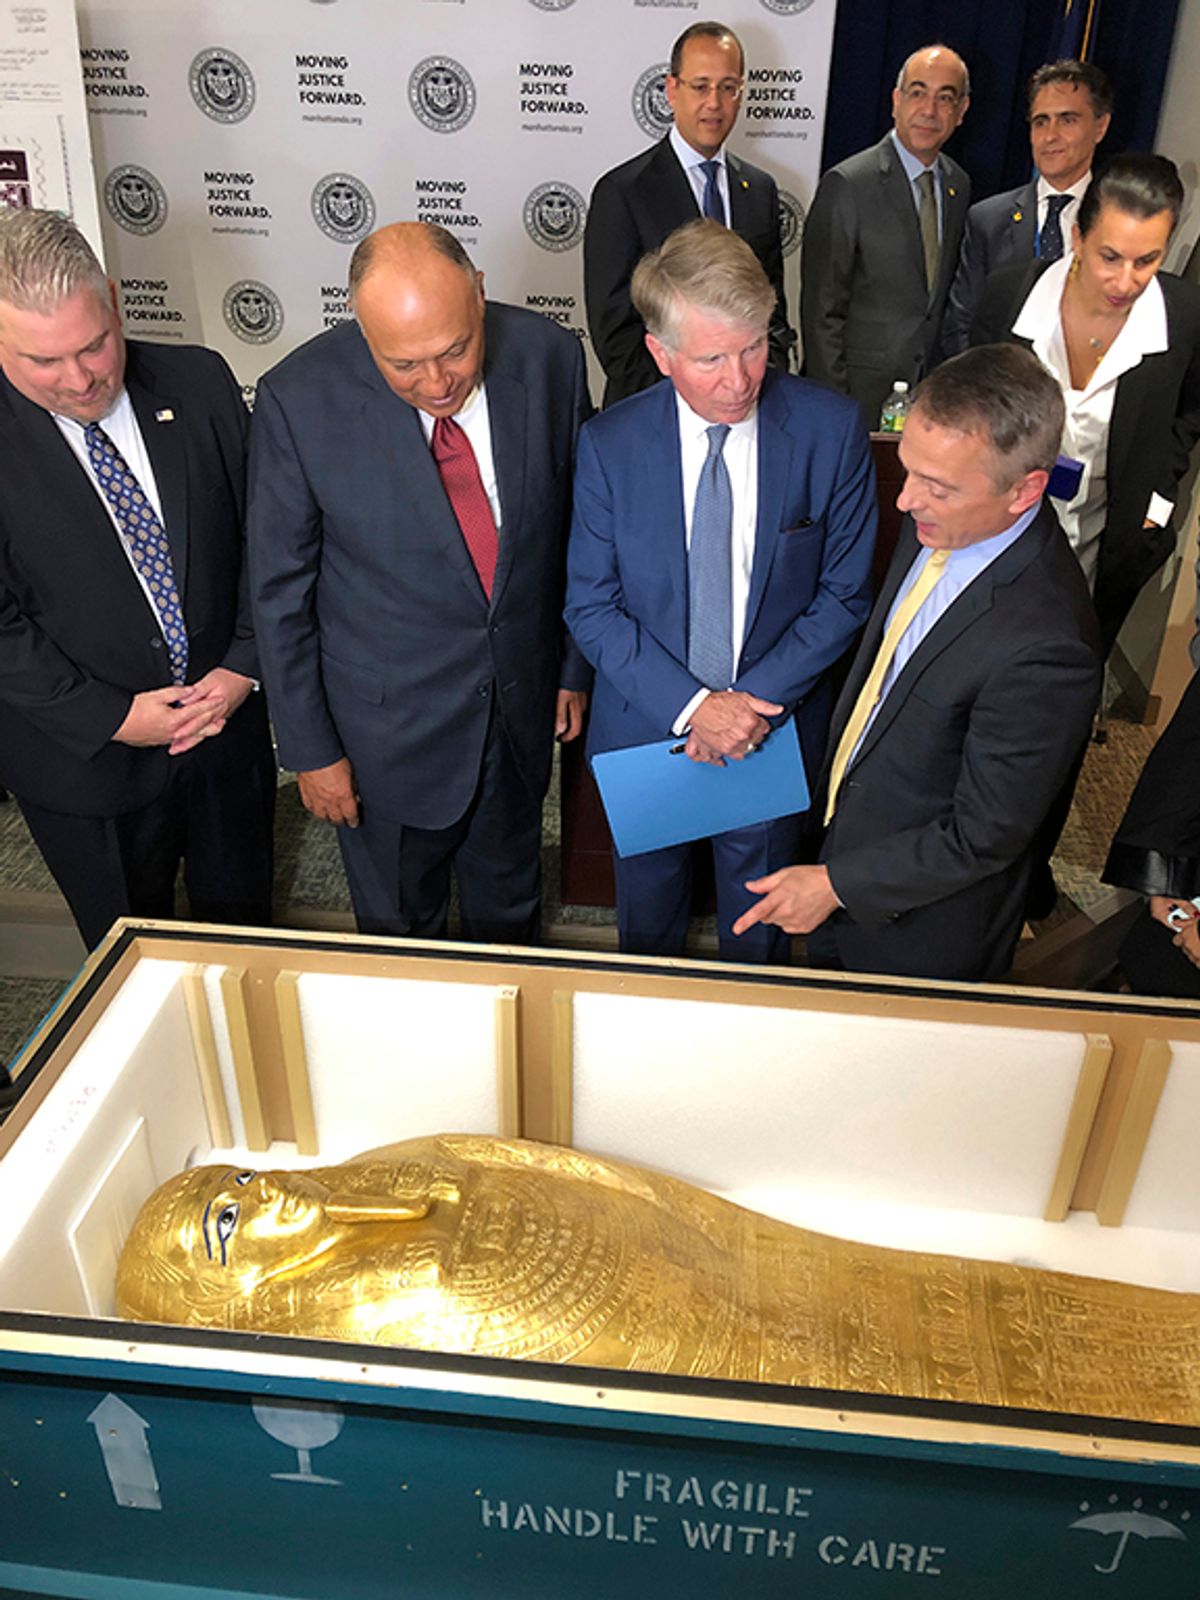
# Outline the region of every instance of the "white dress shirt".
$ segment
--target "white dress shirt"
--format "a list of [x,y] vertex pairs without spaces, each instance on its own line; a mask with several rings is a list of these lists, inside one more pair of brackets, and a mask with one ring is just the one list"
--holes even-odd
[[[1167,350],[1167,319],[1161,287],[1154,278],[1133,304],[1116,338],[1081,389],[1074,389],[1061,318],[1061,303],[1073,259],[1069,254],[1046,269],[1036,281],[1013,326],[1013,333],[1031,341],[1034,352],[1059,383],[1067,411],[1061,450],[1084,465],[1077,495],[1070,502],[1054,499],[1054,506],[1090,585],[1094,587],[1099,541],[1106,522],[1108,435],[1117,381],[1149,354]],[[1159,526],[1165,525],[1173,510],[1173,503],[1154,492],[1143,515]]]
[[[746,614],[755,549],[758,477],[757,405],[748,418],[731,425],[722,452],[730,482],[733,509],[731,549],[732,569],[732,654],[735,676],[744,641]],[[690,551],[694,505],[701,472],[709,453],[708,428],[713,425],[694,411],[676,391],[681,460],[681,481],[687,546]],[[696,708],[710,692],[706,687],[697,693],[682,710],[672,729],[678,735],[684,733]]]
[[[160,496],[147,449],[127,390],[122,388],[109,413],[97,420],[122,456],[148,500],[160,524],[164,523]],[[83,467],[115,529],[130,565],[146,597],[155,620],[162,631],[162,619],[146,581],[130,553],[128,543],[107,496],[100,485],[89,456],[84,424],[60,414],[51,413],[55,423]],[[169,426],[165,418],[162,425]]]
[[[468,439],[475,455],[481,478],[498,533],[502,530],[502,515],[491,435],[490,420],[485,383],[481,382],[472,391],[464,405],[453,418],[462,428]],[[431,441],[436,418],[418,408],[418,414],[427,443]]]
[[703,216],[703,204],[707,178],[701,165],[710,159],[718,163],[717,184],[725,214],[724,219],[726,225],[731,225],[729,178],[723,146],[712,158],[700,154],[686,142],[672,123],[668,137],[674,152],[691,184],[696,200],[699,214]]

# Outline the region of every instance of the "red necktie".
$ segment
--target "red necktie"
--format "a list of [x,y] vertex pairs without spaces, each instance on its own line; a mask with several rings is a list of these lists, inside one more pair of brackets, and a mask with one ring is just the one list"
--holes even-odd
[[437,418],[434,423],[431,444],[443,484],[486,596],[491,599],[498,552],[497,529],[472,446],[462,427],[451,418]]

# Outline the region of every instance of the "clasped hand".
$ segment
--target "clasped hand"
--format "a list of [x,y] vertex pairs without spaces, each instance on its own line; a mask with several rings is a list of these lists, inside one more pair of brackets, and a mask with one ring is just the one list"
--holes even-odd
[[204,739],[218,735],[253,688],[253,679],[218,666],[192,684],[154,689],[135,694],[125,718],[112,737],[114,741],[137,747],[167,747],[169,755],[179,755],[196,746]]
[[691,760],[724,766],[726,759],[740,760],[757,748],[770,731],[769,717],[782,714],[784,707],[741,691],[729,690],[710,693],[693,711],[685,751]]

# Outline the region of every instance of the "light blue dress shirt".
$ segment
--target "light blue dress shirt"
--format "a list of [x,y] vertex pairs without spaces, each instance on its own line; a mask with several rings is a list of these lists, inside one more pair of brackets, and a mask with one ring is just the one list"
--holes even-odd
[[919,219],[920,207],[920,196],[916,186],[917,179],[926,171],[934,173],[934,189],[936,204],[939,244],[943,236],[943,190],[944,180],[939,157],[928,167],[905,148],[893,128],[890,135],[904,171],[909,180],[911,197]]
[[[1040,500],[1007,529],[975,543],[950,551],[942,577],[937,581],[898,643],[881,688],[880,697],[851,756],[851,761],[868,733],[891,688],[909,660],[932,629],[950,607],[983,572],[1018,539],[1034,520],[1041,505]],[[910,566],[889,610],[884,632],[904,599],[915,584],[932,552],[923,547]]]

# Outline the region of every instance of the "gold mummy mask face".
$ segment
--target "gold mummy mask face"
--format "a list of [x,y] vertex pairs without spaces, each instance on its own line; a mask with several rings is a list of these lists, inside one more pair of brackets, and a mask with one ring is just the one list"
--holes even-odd
[[1200,1298],[1009,1265],[852,1244],[752,1213],[678,1180],[557,1147],[474,1136],[417,1139],[306,1173],[198,1168],[169,1181],[147,1201],[121,1254],[116,1291],[120,1314],[146,1320],[350,1340],[358,1343],[930,1398],[1200,1424]]

